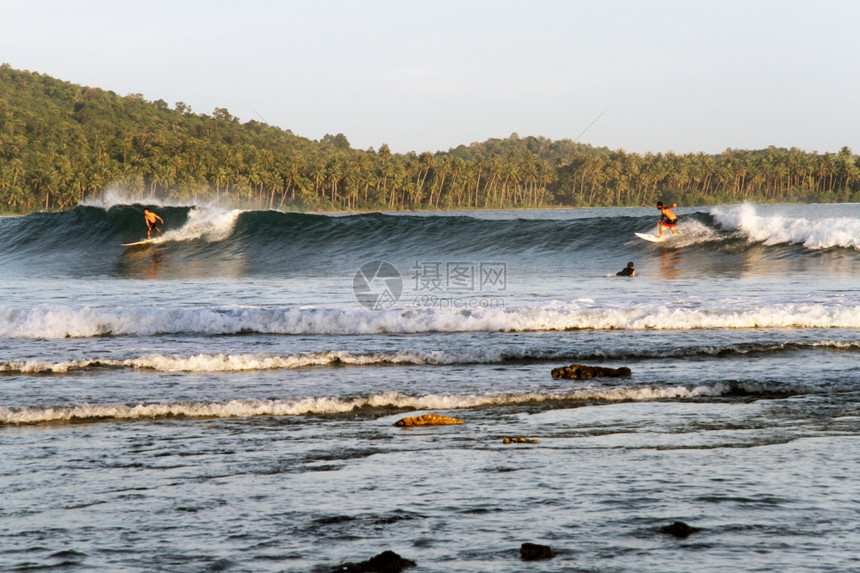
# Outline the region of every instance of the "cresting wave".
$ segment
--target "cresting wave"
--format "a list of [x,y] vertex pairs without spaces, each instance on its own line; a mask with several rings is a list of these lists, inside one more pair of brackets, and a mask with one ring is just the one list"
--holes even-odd
[[[298,400],[236,400],[220,403],[174,403],[87,405],[64,407],[46,407],[0,408],[0,425],[26,425],[155,419],[172,417],[195,418],[240,418],[266,416],[332,415],[381,409],[402,411],[441,410],[459,410],[493,406],[511,406],[542,403],[550,407],[557,403],[566,404],[585,401],[637,401],[664,399],[685,399],[736,394],[739,390],[736,384],[719,383],[713,386],[631,387],[604,389],[590,387],[565,392],[549,393],[530,392],[475,395],[431,395],[417,397],[395,392],[352,398],[324,397],[310,397]],[[752,383],[749,388],[740,388],[743,392],[760,393],[766,390]]]
[[588,352],[546,351],[534,349],[483,348],[460,352],[444,351],[418,352],[414,351],[362,354],[337,351],[285,355],[257,354],[210,354],[176,355],[148,354],[133,358],[119,360],[99,358],[60,361],[32,360],[19,360],[0,363],[0,374],[13,375],[34,375],[57,374],[106,368],[171,372],[239,372],[337,366],[499,364],[527,361],[539,361],[628,360],[657,358],[661,359],[762,354],[798,351],[809,349],[826,349],[846,351],[860,351],[860,342],[819,341],[813,342],[755,343],[676,348],[671,350],[661,347],[650,350],[608,349]]
[[781,328],[860,328],[860,306],[847,305],[840,299],[822,302],[761,304],[729,301],[701,301],[697,308],[686,302],[675,305],[639,303],[604,306],[586,300],[566,303],[556,302],[517,308],[434,309],[394,309],[379,311],[359,309],[289,307],[273,308],[167,308],[133,307],[100,308],[59,305],[42,305],[30,308],[0,307],[0,336],[12,338],[82,338],[108,336],[145,336],[171,334],[221,335],[242,334],[316,335],[460,332],[515,332],[583,330],[655,330]]
[[[304,261],[352,261],[385,253],[393,258],[418,256],[455,257],[467,253],[490,257],[506,257],[511,260],[564,256],[572,251],[602,253],[628,248],[633,232],[653,229],[655,217],[651,209],[625,209],[616,216],[587,216],[589,212],[559,212],[558,217],[492,219],[466,215],[363,214],[329,215],[219,209],[214,207],[162,206],[157,209],[166,222],[159,244],[173,247],[161,256],[204,261],[242,256],[250,259],[245,272],[279,272],[297,268]],[[42,267],[50,260],[58,273],[115,273],[124,253],[119,244],[139,240],[146,235],[142,219],[143,204],[82,205],[64,213],[39,213],[24,217],[0,218],[0,261],[30,262],[35,258]],[[681,214],[677,246],[702,248],[713,254],[725,248],[737,249],[757,245],[790,245],[806,251],[833,248],[860,250],[860,216],[828,217],[815,219],[761,214],[755,205],[739,205]],[[256,260],[265,261],[259,268],[253,265]]]
[[860,250],[860,219],[852,217],[829,217],[816,220],[773,215],[765,216],[759,214],[754,205],[745,204],[732,207],[718,207],[711,210],[711,214],[718,225],[726,229],[738,231],[752,243],[760,243],[765,245],[792,244],[800,245],[811,250],[818,250],[832,248],[844,248]]

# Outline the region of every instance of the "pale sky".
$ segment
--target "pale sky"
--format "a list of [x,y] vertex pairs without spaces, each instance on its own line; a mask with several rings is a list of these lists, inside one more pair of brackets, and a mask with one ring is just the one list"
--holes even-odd
[[511,135],[566,139],[633,152],[719,153],[727,148],[797,147],[810,152],[837,152],[845,145],[860,154],[860,0],[467,0],[0,0],[0,62],[74,83],[176,104],[180,100],[197,113],[211,114],[216,107],[226,108],[243,122],[254,118],[311,139],[342,132],[356,149],[378,148],[384,143],[397,153],[447,150],[458,145]]

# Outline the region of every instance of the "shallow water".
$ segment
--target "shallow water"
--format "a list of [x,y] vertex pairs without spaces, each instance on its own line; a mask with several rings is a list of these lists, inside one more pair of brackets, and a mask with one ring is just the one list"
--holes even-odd
[[[62,214],[0,219],[0,509],[0,570],[214,571],[325,571],[341,563],[363,561],[389,548],[418,563],[417,571],[843,571],[855,569],[860,516],[857,443],[860,408],[858,250],[859,206],[743,206],[679,210],[679,236],[663,246],[631,238],[657,221],[650,209],[400,215],[315,216],[172,207],[155,208],[167,221],[164,243],[133,253],[117,246],[135,238],[142,206],[90,206]],[[367,309],[356,295],[358,269],[375,260],[389,262],[401,275],[395,303]],[[574,362],[633,369],[629,379],[556,380],[549,371]],[[401,417],[428,412],[461,418],[463,425],[405,429],[393,426]],[[518,553],[523,541],[551,545],[556,558],[525,564]],[[660,527],[679,520],[701,529],[683,540],[660,533]],[[48,235],[77,236],[82,225],[95,230],[96,244],[85,246]],[[634,259],[639,276],[606,278]],[[526,436],[538,443],[504,444],[504,436]],[[370,284],[370,293],[383,293],[385,280]]]

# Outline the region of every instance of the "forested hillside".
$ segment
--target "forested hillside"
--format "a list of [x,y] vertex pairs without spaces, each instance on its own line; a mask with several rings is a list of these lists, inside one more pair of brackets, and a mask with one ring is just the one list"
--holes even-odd
[[0,210],[11,213],[67,209],[86,199],[98,199],[108,188],[118,188],[129,198],[186,201],[217,199],[245,207],[306,210],[423,209],[649,205],[660,199],[688,205],[730,202],[860,201],[860,158],[844,147],[837,153],[806,152],[799,149],[727,150],[720,155],[659,153],[645,155],[544,138],[512,136],[453,148],[447,152],[394,154],[384,143],[377,149],[355,150],[343,134],[327,135],[317,142],[253,120],[242,123],[225,108],[216,108],[211,115],[194,112],[182,102],[147,101],[138,94],[122,96],[94,87],[80,86],[3,64],[0,68]]

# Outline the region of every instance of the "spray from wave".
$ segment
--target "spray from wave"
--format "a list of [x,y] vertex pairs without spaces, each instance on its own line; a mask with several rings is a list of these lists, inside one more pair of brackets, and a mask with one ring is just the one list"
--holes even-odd
[[792,244],[801,245],[807,249],[816,250],[838,247],[860,250],[860,219],[849,217],[827,217],[815,220],[807,218],[796,218],[780,215],[760,215],[754,205],[746,204],[740,206],[713,208],[712,213],[717,223],[726,229],[737,232],[752,242],[761,243],[765,245]]
[[166,231],[161,238],[161,242],[201,240],[212,242],[224,241],[232,235],[237,221],[242,212],[241,210],[201,209],[196,208],[189,211],[186,223],[178,229]]

